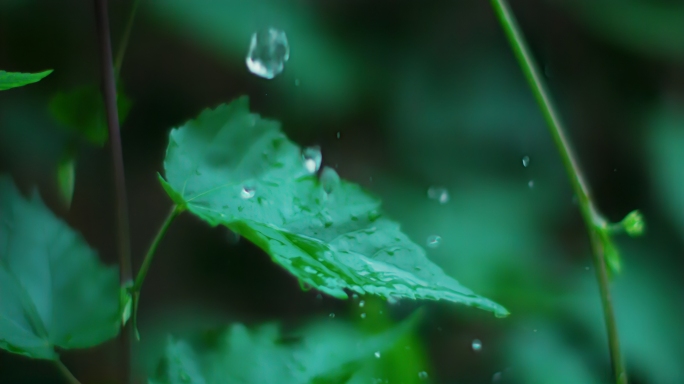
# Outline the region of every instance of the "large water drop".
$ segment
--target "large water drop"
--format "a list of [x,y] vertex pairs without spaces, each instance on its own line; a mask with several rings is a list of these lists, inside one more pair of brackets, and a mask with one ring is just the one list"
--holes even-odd
[[315,146],[305,148],[302,152],[302,159],[305,167],[308,172],[312,174],[318,171],[320,167],[322,160],[322,156],[320,148],[321,147]]
[[244,186],[241,191],[240,194],[241,198],[245,199],[249,199],[255,196],[255,189],[252,187]]
[[258,76],[267,79],[272,79],[283,71],[285,64],[289,58],[290,50],[287,38],[285,32],[272,27],[255,32],[252,36],[246,61],[249,71]]
[[449,194],[447,189],[443,187],[437,187],[433,186],[428,189],[427,193],[429,198],[437,201],[441,204],[446,204],[449,200]]

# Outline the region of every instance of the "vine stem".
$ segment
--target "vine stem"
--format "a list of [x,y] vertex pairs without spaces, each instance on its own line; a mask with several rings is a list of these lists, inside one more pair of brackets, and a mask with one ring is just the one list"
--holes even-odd
[[[96,25],[99,42],[99,51],[102,81],[102,90],[104,98],[113,168],[115,186],[117,213],[117,228],[120,280],[122,285],[128,284],[131,279],[130,233],[124,167],[118,115],[116,100],[116,91],[109,26],[107,0],[94,0]],[[120,335],[120,344],[121,362],[120,371],[124,382],[130,382],[130,328],[122,324],[122,329]]]
[[68,382],[70,384],[81,384],[80,382],[71,372],[60,360],[56,360],[55,363],[60,372],[65,378]]
[[118,79],[120,74],[121,68],[130,37],[132,29],[137,12],[141,0],[134,0],[122,38],[119,46],[117,52],[116,58],[114,62],[114,70],[116,78]]
[[610,290],[608,274],[604,257],[604,247],[599,236],[600,228],[605,222],[594,207],[588,187],[565,135],[563,126],[551,101],[540,74],[525,41],[519,26],[506,0],[491,0],[492,5],[537,102],[542,112],[570,180],[573,189],[578,198],[581,213],[588,231],[592,248],[593,261],[599,286],[605,324],[608,336],[608,340],[612,366],[615,379],[618,384],[627,384],[626,372],[621,354],[619,339]]

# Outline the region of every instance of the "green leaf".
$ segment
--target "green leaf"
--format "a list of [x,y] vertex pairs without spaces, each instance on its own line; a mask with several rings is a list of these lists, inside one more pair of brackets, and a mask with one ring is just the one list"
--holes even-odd
[[415,325],[419,317],[419,312],[390,330],[374,335],[368,335],[360,332],[350,325],[328,320],[312,324],[295,334],[281,336],[279,328],[276,324],[266,324],[251,331],[241,324],[234,324],[227,331],[210,335],[200,347],[194,349],[186,342],[169,338],[164,358],[159,365],[154,379],[149,382],[169,384],[182,383],[202,384],[206,383],[283,384],[317,383],[321,384],[346,383],[358,371],[377,362],[377,356],[390,348]]
[[79,235],[49,211],[35,192],[29,200],[23,197],[8,176],[0,176],[0,293],[0,348],[34,358],[57,360],[56,347],[67,349],[92,347],[117,335],[119,328],[119,289],[117,268],[102,265],[94,252]]
[[28,84],[35,83],[39,81],[54,71],[52,69],[37,73],[28,73],[8,72],[0,70],[0,91],[23,86]]
[[[49,107],[51,115],[67,130],[78,134],[91,144],[101,146],[107,142],[108,136],[105,107],[99,87],[95,85],[88,85],[63,93],[58,93],[50,100]],[[131,107],[131,102],[125,95],[119,84],[117,91],[117,107],[120,124],[124,122]]]
[[390,297],[443,300],[467,304],[492,311],[498,316],[508,315],[506,309],[462,286],[427,259],[425,251],[400,231],[399,224],[382,216],[379,200],[365,192],[357,185],[341,180],[325,188],[312,172],[311,159],[303,159],[301,150],[282,133],[278,122],[261,118],[249,112],[248,99],[243,97],[231,103],[202,113],[198,118],[171,132],[165,162],[168,185],[175,193],[171,196],[177,204],[179,195],[187,209],[211,225],[224,225],[256,244],[303,283],[338,298],[348,298],[344,289]]

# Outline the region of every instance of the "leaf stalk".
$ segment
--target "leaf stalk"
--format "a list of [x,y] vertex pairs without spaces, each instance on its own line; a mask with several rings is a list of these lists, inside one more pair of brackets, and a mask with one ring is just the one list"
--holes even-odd
[[608,273],[605,260],[605,247],[601,235],[606,222],[597,211],[592,201],[589,189],[567,139],[565,135],[565,131],[542,80],[540,73],[528,48],[519,26],[506,0],[491,0],[492,5],[514,53],[538,104],[560,155],[575,194],[577,195],[581,213],[588,231],[592,248],[593,261],[599,286],[612,366],[615,379],[618,384],[627,384],[627,377],[621,353],[619,339],[610,290]]

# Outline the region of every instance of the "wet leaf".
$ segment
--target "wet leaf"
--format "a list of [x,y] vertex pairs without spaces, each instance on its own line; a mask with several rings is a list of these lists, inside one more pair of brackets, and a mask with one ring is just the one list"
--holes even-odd
[[278,122],[261,118],[249,112],[247,97],[243,97],[228,105],[205,111],[196,119],[172,131],[165,161],[166,179],[165,187],[175,201],[211,225],[224,225],[256,244],[303,283],[338,298],[348,298],[345,289],[387,297],[402,297],[416,299],[442,299],[474,306],[494,312],[498,316],[508,315],[506,309],[462,286],[427,259],[425,251],[409,239],[399,228],[399,224],[383,216],[378,199],[365,192],[357,185],[341,180],[329,194],[303,160],[301,150],[282,133]]
[[66,349],[92,347],[117,335],[119,328],[119,289],[117,268],[102,265],[94,252],[79,235],[49,211],[35,192],[28,200],[21,195],[9,177],[0,175],[0,321],[0,348],[30,357],[44,359],[58,359],[54,347]]
[[47,70],[42,72],[36,73],[30,73],[8,72],[0,70],[0,91],[23,86],[34,83],[39,81],[54,71],[52,70]]

